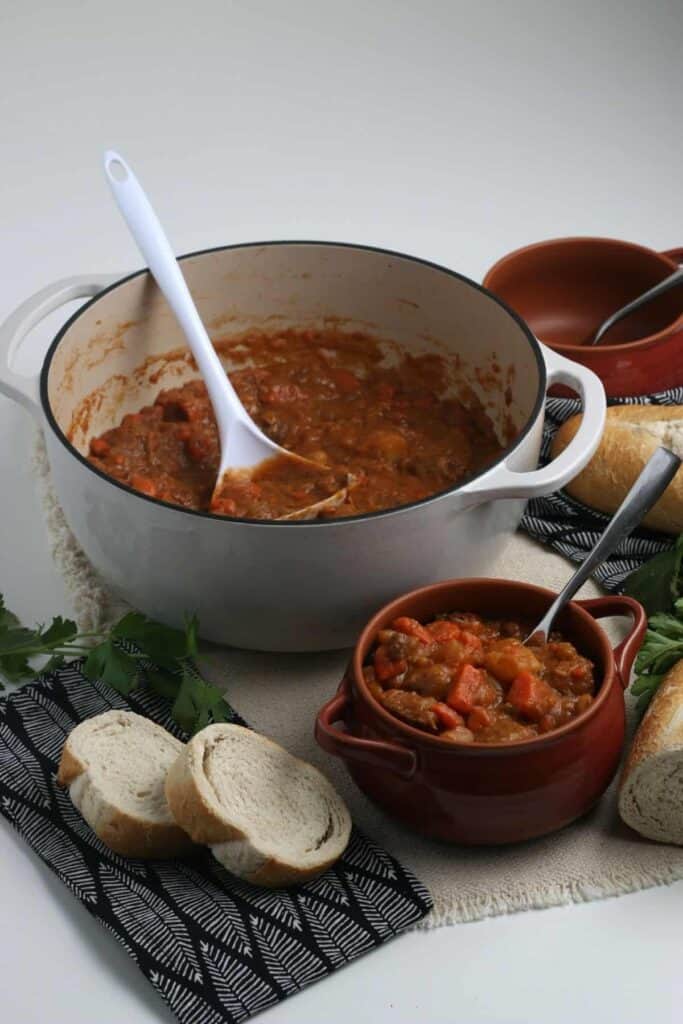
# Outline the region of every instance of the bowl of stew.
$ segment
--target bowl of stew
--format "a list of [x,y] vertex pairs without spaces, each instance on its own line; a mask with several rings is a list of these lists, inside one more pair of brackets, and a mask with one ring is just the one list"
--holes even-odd
[[[347,672],[336,695],[323,707],[316,720],[316,739],[327,752],[344,760],[356,784],[377,804],[408,827],[431,837],[462,844],[502,844],[535,838],[564,827],[590,810],[607,788],[617,768],[624,739],[624,688],[647,625],[644,610],[635,600],[618,595],[572,602],[563,610],[548,641],[523,642],[555,597],[551,590],[510,580],[469,579],[440,583],[406,594],[381,609],[361,632]],[[614,651],[597,620],[608,616],[629,616],[632,622],[626,639]]]
[[[30,409],[44,433],[54,486],[68,522],[88,558],[109,588],[134,607],[170,625],[181,625],[187,612],[197,612],[205,639],[252,649],[294,651],[332,649],[351,645],[372,610],[399,593],[430,581],[485,571],[513,534],[528,498],[557,490],[584,467],[597,447],[605,415],[604,391],[594,374],[543,347],[521,319],[483,287],[453,271],[413,257],[369,247],[319,242],[270,242],[223,247],[180,257],[182,271],[221,359],[252,417],[277,442],[318,462],[330,474],[294,480],[276,462],[261,468],[239,493],[225,494],[221,507],[210,506],[219,455],[215,424],[203,383],[178,325],[147,270],[114,280],[94,275],[57,282],[23,304],[0,328],[0,390]],[[559,458],[538,469],[546,389],[562,381],[582,394],[585,414],[578,435]],[[88,301],[57,331],[37,377],[23,378],[12,367],[13,357],[40,318],[67,301],[88,296]],[[346,500],[326,515],[306,521],[282,518],[322,496],[316,488],[334,489],[340,473],[355,481]]]

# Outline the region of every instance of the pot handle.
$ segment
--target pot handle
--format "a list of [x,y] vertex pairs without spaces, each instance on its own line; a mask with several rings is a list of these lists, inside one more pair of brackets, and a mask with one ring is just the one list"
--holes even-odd
[[603,597],[581,600],[575,602],[587,611],[596,619],[612,616],[629,615],[632,619],[632,625],[626,637],[614,650],[614,657],[622,686],[625,690],[629,684],[632,667],[643,640],[648,625],[646,612],[642,605],[633,598],[623,595],[608,595]]
[[52,283],[30,297],[8,316],[0,326],[0,392],[27,408],[36,419],[40,419],[39,388],[39,373],[29,376],[16,373],[12,367],[15,355],[30,330],[49,314],[62,305],[75,299],[94,296],[118,279],[120,275],[85,275],[66,278]]
[[683,248],[675,248],[661,252],[661,255],[667,257],[680,265],[683,265]]
[[575,436],[561,454],[544,467],[532,471],[520,472],[509,469],[505,462],[495,468],[495,475],[476,480],[460,489],[459,494],[472,499],[467,505],[503,498],[530,498],[549,494],[561,488],[587,465],[597,448],[604,428],[606,413],[606,400],[602,382],[590,369],[569,360],[542,344],[541,348],[547,369],[547,387],[561,383],[579,392],[582,401],[583,413],[581,424]]
[[387,769],[405,779],[410,779],[415,773],[417,766],[417,754],[412,750],[390,742],[366,739],[362,739],[335,727],[334,723],[342,719],[351,699],[351,687],[349,679],[345,676],[335,696],[325,704],[318,714],[315,725],[315,737],[317,742],[327,753],[345,760],[358,762],[374,768]]

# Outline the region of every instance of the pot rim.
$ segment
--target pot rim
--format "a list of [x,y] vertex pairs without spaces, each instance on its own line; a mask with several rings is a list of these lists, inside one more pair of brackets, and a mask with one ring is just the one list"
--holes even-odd
[[534,355],[539,374],[539,387],[531,413],[515,438],[496,460],[483,466],[478,472],[462,478],[457,485],[415,502],[373,512],[327,520],[265,520],[217,515],[207,511],[191,509],[140,493],[128,485],[116,480],[94,466],[71,443],[57,423],[52,412],[48,395],[48,377],[53,358],[61,341],[76,320],[104,296],[139,276],[150,273],[146,267],[123,277],[101,291],[78,309],[60,328],[47,350],[40,373],[40,400],[44,416],[53,433],[72,456],[91,472],[109,484],[141,500],[181,513],[206,519],[263,528],[322,528],[391,516],[427,505],[455,494],[460,488],[485,475],[510,456],[523,442],[530,432],[543,408],[547,384],[547,370],[540,343],[522,317],[485,286],[443,265],[395,250],[348,242],[282,239],[278,240],[247,242],[212,247],[183,254],[177,257],[179,261],[229,250],[278,246],[327,246],[331,248],[354,249],[399,258],[431,268],[465,283],[500,306],[522,330]]
[[[495,262],[486,273],[483,282],[486,289],[491,291],[491,286],[487,283],[492,275],[507,263],[529,252],[559,244],[576,245],[589,242],[612,245],[617,244],[624,248],[657,257],[662,263],[668,264],[672,273],[678,269],[678,264],[664,253],[640,244],[604,236],[567,236],[543,240],[520,247],[504,255]],[[630,342],[613,345],[598,346],[544,343],[553,350],[578,360],[578,354],[601,353],[601,357],[606,358],[606,353],[613,353],[617,356],[627,355],[631,352],[647,349],[669,339],[674,328],[683,328],[683,311],[679,316],[660,331]]]
[[[604,662],[604,673],[596,696],[588,709],[558,728],[532,738],[496,743],[475,742],[464,744],[450,743],[405,723],[382,707],[369,691],[362,674],[363,660],[361,649],[367,644],[368,651],[378,628],[378,620],[384,619],[393,608],[404,604],[407,599],[416,599],[427,593],[443,592],[444,596],[460,586],[482,585],[482,589],[505,586],[534,592],[548,599],[549,605],[558,595],[549,589],[538,585],[521,581],[488,577],[471,577],[460,579],[453,579],[427,585],[400,595],[377,611],[363,629],[355,645],[350,666],[353,684],[365,705],[400,739],[406,738],[410,745],[453,754],[475,756],[486,754],[504,755],[508,751],[522,752],[552,746],[574,731],[580,728],[602,709],[617,678],[613,651],[608,638],[596,619],[575,600],[567,603],[597,634]],[[403,607],[402,614],[410,613]]]

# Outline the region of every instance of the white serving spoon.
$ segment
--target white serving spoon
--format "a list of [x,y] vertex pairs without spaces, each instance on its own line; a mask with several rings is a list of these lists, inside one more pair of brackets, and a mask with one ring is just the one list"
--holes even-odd
[[[180,324],[206,385],[217,423],[221,456],[214,496],[219,492],[226,472],[248,472],[270,457],[282,456],[321,470],[325,467],[286,450],[268,438],[252,420],[244,408],[223,367],[203,324],[166,235],[143,189],[126,161],[116,151],[108,150],[104,157],[104,169],[116,203],[151,272]],[[326,507],[337,507],[345,498],[348,491],[346,487],[327,498],[282,518],[310,518]]]

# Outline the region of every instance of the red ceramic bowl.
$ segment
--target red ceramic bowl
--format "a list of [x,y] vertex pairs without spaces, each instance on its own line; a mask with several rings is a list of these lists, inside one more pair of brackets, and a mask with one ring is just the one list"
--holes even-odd
[[603,238],[576,237],[544,241],[517,250],[500,259],[486,274],[483,284],[511,306],[525,320],[538,339],[561,354],[592,369],[602,380],[608,397],[646,394],[683,384],[683,285],[674,288],[613,327],[597,347],[586,345],[607,317],[674,272],[683,258],[683,249],[660,253],[632,243]]
[[[410,828],[429,836],[459,844],[502,844],[530,839],[559,829],[586,813],[605,791],[616,771],[623,743],[625,723],[623,689],[646,628],[646,615],[639,603],[627,597],[611,596],[570,603],[557,620],[557,626],[596,666],[599,686],[596,698],[588,710],[562,728],[532,739],[500,744],[452,744],[418,730],[392,716],[374,700],[363,680],[362,666],[379,629],[403,614],[425,621],[443,611],[471,611],[487,616],[539,620],[556,594],[526,583],[488,579],[469,579],[436,584],[406,594],[380,610],[361,633],[348,670],[335,696],[321,710],[316,721],[316,740],[325,751],[343,759],[356,783],[371,799]],[[627,638],[613,652],[597,618],[626,615],[633,619]]]

